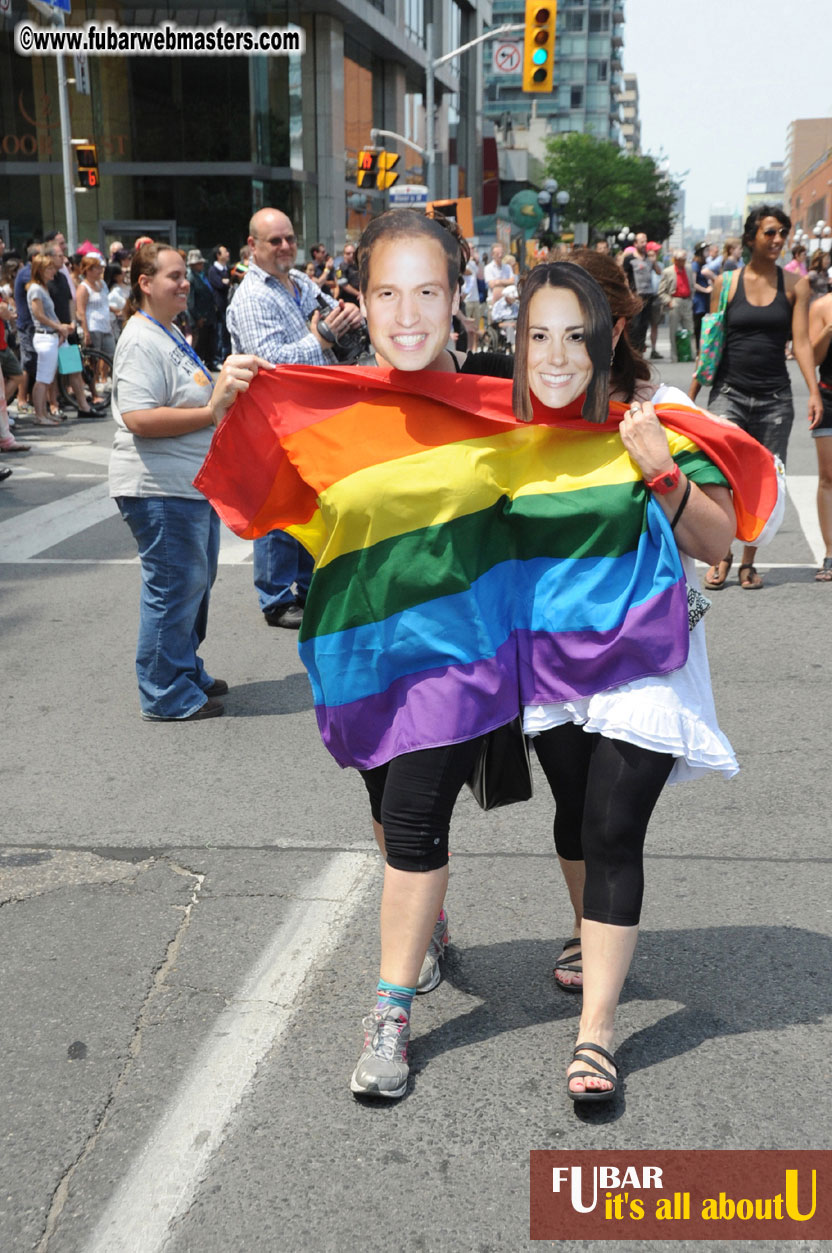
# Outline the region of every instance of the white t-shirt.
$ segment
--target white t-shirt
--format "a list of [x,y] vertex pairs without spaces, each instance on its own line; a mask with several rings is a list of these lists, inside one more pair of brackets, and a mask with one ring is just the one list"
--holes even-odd
[[208,404],[211,392],[211,382],[179,344],[185,343],[178,331],[171,332],[176,343],[159,327],[138,312],[128,320],[118,341],[114,358],[111,409],[117,427],[109,468],[109,492],[112,497],[170,496],[205,499],[193,485],[193,480],[209,450],[214,428],[209,427],[177,436],[146,438],[132,434],[123,422],[122,413],[165,407],[198,408]]
[[488,302],[491,303],[493,299],[493,289],[489,286],[495,280],[507,283],[513,282],[514,272],[511,266],[506,262],[499,264],[492,260],[484,268],[484,278],[489,287]]

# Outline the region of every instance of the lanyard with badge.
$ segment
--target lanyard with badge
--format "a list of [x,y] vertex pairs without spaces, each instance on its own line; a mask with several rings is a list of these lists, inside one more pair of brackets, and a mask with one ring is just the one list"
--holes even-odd
[[[214,385],[209,371],[196,352],[183,336],[179,339],[162,323],[142,309],[138,309],[140,314],[160,328],[177,347],[183,351],[202,373],[212,391]],[[198,382],[196,375],[194,375],[194,382]]]

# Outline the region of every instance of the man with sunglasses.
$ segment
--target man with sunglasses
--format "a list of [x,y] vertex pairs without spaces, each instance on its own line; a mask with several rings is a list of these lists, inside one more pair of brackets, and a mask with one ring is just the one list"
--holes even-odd
[[[363,320],[358,306],[335,300],[296,268],[297,238],[291,221],[285,213],[273,208],[263,208],[252,216],[247,243],[251,250],[247,272],[228,309],[227,323],[234,353],[253,354],[272,363],[321,365],[337,363],[327,335],[321,333],[318,301],[322,299],[331,309],[322,320],[335,340]],[[298,630],[314,563],[307,551],[291,536],[278,530],[254,541],[254,583],[267,625]]]

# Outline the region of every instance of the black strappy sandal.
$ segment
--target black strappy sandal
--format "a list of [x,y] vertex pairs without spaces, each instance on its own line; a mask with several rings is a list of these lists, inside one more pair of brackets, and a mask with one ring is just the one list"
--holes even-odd
[[554,972],[560,970],[572,973],[583,974],[582,967],[572,963],[582,961],[582,954],[580,948],[580,937],[573,937],[565,942],[561,951],[561,955],[572,947],[578,946],[578,951],[571,954],[569,958],[560,957],[553,966],[553,973],[557,986],[566,992],[579,993],[583,991],[583,985],[561,983]]
[[[580,1060],[594,1069],[575,1072],[567,1075],[567,1091],[570,1098],[577,1102],[600,1101],[612,1099],[616,1093],[619,1075],[614,1075],[599,1063],[581,1052],[582,1049],[592,1050],[602,1056],[617,1069],[617,1064],[613,1055],[597,1044],[584,1042],[577,1045],[573,1053],[572,1061]],[[569,1085],[574,1078],[596,1078],[600,1077],[614,1085],[608,1090],[595,1090],[573,1091]]]

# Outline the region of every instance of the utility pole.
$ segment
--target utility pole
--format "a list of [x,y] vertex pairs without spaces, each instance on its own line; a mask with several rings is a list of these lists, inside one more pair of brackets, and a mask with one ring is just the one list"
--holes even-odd
[[526,29],[524,24],[506,24],[485,33],[438,58],[434,59],[434,23],[428,23],[425,28],[426,72],[425,106],[426,110],[425,179],[428,190],[428,201],[436,200],[435,173],[435,70],[445,62],[451,60],[463,52],[488,40],[506,33]]

